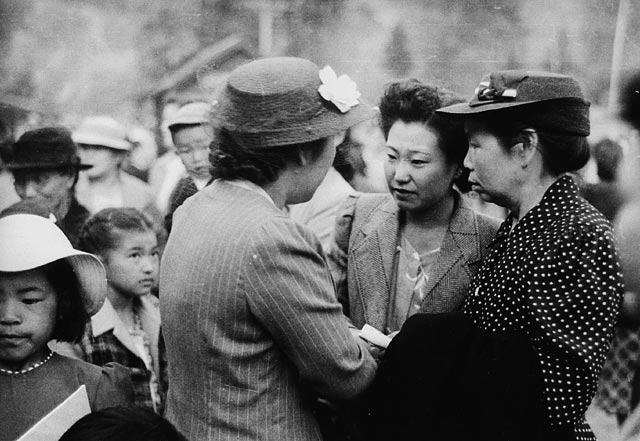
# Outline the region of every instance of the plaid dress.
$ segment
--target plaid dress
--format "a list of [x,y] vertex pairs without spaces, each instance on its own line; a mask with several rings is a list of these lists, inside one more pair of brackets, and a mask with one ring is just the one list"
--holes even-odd
[[85,361],[101,366],[111,362],[119,363],[129,369],[134,389],[134,403],[155,410],[159,415],[163,413],[167,385],[166,358],[164,352],[164,345],[158,344],[158,366],[153,366],[154,370],[150,370],[140,356],[133,352],[114,334],[115,328],[96,334],[90,321],[79,345],[83,353],[83,357]]
[[608,356],[602,371],[597,394],[595,400],[596,405],[610,414],[616,415],[624,420],[632,411],[632,384],[637,370],[640,353],[640,327],[624,327],[620,326],[615,329],[614,339]]

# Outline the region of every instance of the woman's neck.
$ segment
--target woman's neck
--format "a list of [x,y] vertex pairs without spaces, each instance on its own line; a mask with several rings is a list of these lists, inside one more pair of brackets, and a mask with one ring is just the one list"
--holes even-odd
[[449,193],[448,195],[427,209],[419,211],[406,211],[405,217],[407,225],[412,225],[418,228],[428,229],[440,225],[448,225],[454,209],[455,201],[454,193]]
[[274,182],[268,183],[262,186],[265,191],[270,197],[274,203],[279,209],[283,209],[287,202],[287,194],[286,187],[282,185],[278,180]]
[[452,193],[449,197],[445,198],[432,207],[428,210],[418,213],[414,212],[407,212],[404,225],[402,228],[402,233],[404,237],[420,255],[439,248],[449,226],[450,221],[455,205],[455,199]]
[[560,177],[558,176],[545,175],[533,182],[526,183],[520,187],[519,196],[509,208],[514,218],[514,225],[518,222],[533,208],[538,205],[551,185]]

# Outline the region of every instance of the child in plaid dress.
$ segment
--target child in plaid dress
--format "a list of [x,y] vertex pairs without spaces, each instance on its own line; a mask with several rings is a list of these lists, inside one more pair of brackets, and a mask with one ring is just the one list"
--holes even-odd
[[86,222],[80,234],[78,247],[99,256],[106,269],[109,288],[107,298],[102,308],[92,319],[81,341],[73,350],[79,357],[100,366],[110,362],[117,362],[130,369],[135,395],[135,403],[152,409],[161,415],[164,404],[166,378],[163,347],[159,344],[160,318],[157,298],[150,293],[158,283],[159,257],[157,231],[154,225],[138,210],[131,208],[108,208],[97,213]]

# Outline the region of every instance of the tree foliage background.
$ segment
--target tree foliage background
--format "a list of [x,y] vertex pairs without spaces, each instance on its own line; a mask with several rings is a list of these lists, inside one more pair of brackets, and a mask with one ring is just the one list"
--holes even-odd
[[[618,0],[368,0],[25,0],[0,0],[0,94],[25,97],[40,109],[71,118],[102,112],[137,118],[134,96],[174,69],[200,49],[234,33],[242,33],[258,53],[261,10],[270,10],[274,19],[270,55],[291,55],[307,57],[321,65],[330,64],[340,73],[347,73],[358,82],[365,97],[376,102],[386,82],[399,77],[412,76],[469,94],[482,74],[492,69],[516,68],[541,69],[572,74],[582,82],[589,98],[597,104],[607,99]],[[628,18],[623,69],[635,68],[640,55],[640,3],[632,2],[632,13]]]

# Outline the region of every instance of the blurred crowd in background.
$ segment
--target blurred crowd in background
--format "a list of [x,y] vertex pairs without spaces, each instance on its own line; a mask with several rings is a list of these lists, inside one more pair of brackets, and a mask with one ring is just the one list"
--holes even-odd
[[[580,83],[586,99],[591,102],[590,162],[571,174],[583,196],[631,241],[637,239],[640,186],[640,115],[633,94],[639,94],[640,6],[628,0],[496,1],[290,0],[191,0],[185,1],[11,0],[0,2],[0,209],[4,215],[29,212],[52,217],[74,245],[98,255],[110,248],[99,244],[110,228],[125,230],[132,223],[144,253],[153,260],[147,292],[158,295],[158,267],[177,207],[213,181],[209,147],[215,135],[209,121],[215,116],[219,95],[231,71],[252,60],[273,56],[299,56],[348,74],[356,81],[363,100],[375,106],[373,114],[349,128],[337,148],[335,161],[309,204],[291,204],[282,208],[295,220],[311,228],[327,254],[332,245],[338,201],[358,193],[387,193],[389,184],[384,171],[387,132],[381,123],[379,105],[386,86],[395,80],[413,78],[458,92],[471,91],[485,72],[512,69],[541,70],[570,75]],[[629,434],[638,433],[640,380],[637,358],[640,353],[640,303],[633,294],[625,297],[620,324],[626,335],[618,336],[637,366],[619,381],[626,382],[625,409],[614,409],[606,400],[594,403],[586,415],[599,440],[620,440],[620,426]],[[166,363],[162,352],[149,351],[147,340],[141,354],[154,362],[138,366],[145,390],[135,390],[136,401],[161,414],[165,401]],[[132,326],[154,326],[153,346],[161,345],[157,303],[135,311]],[[503,221],[509,212],[503,207],[485,202],[472,191],[462,197],[478,212]],[[60,346],[55,351],[92,361],[96,340]],[[640,262],[634,247],[626,246],[623,253],[623,267]],[[640,290],[635,272],[625,272],[626,291]],[[333,195],[331,202],[320,205],[325,195]],[[604,374],[619,375],[616,365]],[[635,426],[621,425],[628,416]]]

